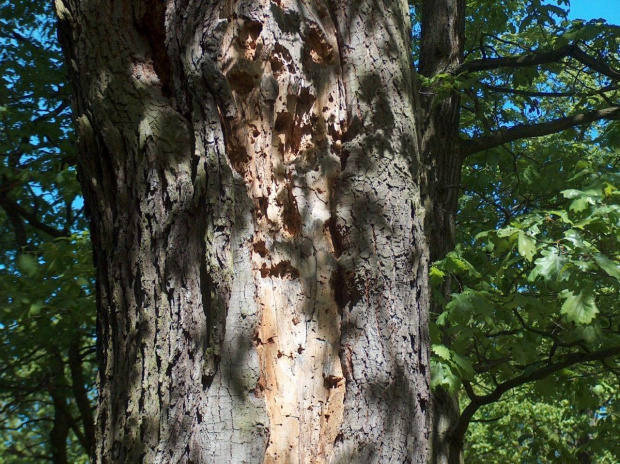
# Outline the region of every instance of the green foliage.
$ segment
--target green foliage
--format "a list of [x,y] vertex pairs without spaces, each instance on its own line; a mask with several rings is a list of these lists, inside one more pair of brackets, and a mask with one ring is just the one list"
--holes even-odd
[[[526,418],[518,407],[503,402],[480,408],[475,420],[500,416],[502,439],[497,425],[475,426],[469,438],[468,456],[476,462],[537,462],[535,456],[562,456],[561,462],[576,462],[578,452],[589,452],[600,462],[617,462],[620,451],[591,437],[608,437],[618,425],[610,411],[618,407],[617,382],[619,349],[611,356],[600,357],[589,362],[580,362],[580,358],[620,347],[620,309],[617,298],[620,288],[620,177],[612,167],[617,152],[596,145],[585,137],[583,143],[565,141],[560,134],[530,141],[517,161],[523,167],[510,173],[502,170],[503,148],[474,157],[465,173],[465,185],[476,184],[475,175],[493,171],[501,173],[501,181],[491,181],[477,191],[466,191],[461,203],[460,229],[461,244],[434,267],[430,274],[437,285],[448,276],[452,279],[454,292],[448,303],[437,286],[435,297],[446,308],[433,322],[434,353],[433,384],[455,391],[466,381],[478,397],[486,395],[518,378],[515,387],[530,409]],[[533,197],[529,189],[520,190],[524,172],[533,165],[546,181]],[[573,433],[571,421],[577,421],[582,431],[577,437],[590,437],[582,444],[565,438]],[[493,456],[486,454],[509,435],[514,445],[503,445]],[[568,366],[545,375],[545,368],[572,359]],[[562,415],[562,421],[536,417],[535,411],[547,414]],[[473,367],[473,373],[456,364],[457,356]],[[592,394],[601,385],[605,385],[604,394]],[[476,434],[484,432],[485,443],[479,443]],[[485,223],[484,217],[497,218]]]
[[[592,462],[619,462],[620,450],[611,444],[617,434],[618,374],[620,311],[616,297],[620,289],[620,226],[617,162],[620,135],[618,121],[601,121],[538,138],[526,137],[468,156],[463,174],[463,190],[457,222],[457,247],[429,271],[440,312],[434,315],[430,333],[433,343],[432,386],[462,393],[462,406],[489,397],[489,405],[480,404],[467,438],[466,462],[577,462],[581,452],[590,455]],[[446,72],[422,82],[439,97],[459,90],[462,100],[461,123],[462,137],[470,140],[519,126],[525,127],[615,105],[619,98],[617,82],[591,68],[568,58],[535,66],[507,67],[459,75]],[[510,0],[499,5],[489,0],[469,0],[466,30],[465,61],[546,53],[567,45],[577,45],[610,68],[619,69],[620,36],[618,27],[599,21],[569,21],[565,12],[569,1]],[[452,295],[446,300],[444,287],[450,284]],[[419,2],[414,2],[415,14],[420,14]]]
[[[577,377],[564,376],[560,378],[553,378],[530,385],[510,394],[501,402],[487,406],[471,425],[466,446],[467,461],[483,464],[502,464],[507,463],[537,464],[541,462],[557,462],[566,463],[595,462],[599,464],[616,464],[620,449],[617,438],[618,421],[616,406],[607,405],[603,411],[596,412],[578,405],[584,401],[579,397],[589,397],[594,405],[606,404],[609,398],[615,394],[616,384],[612,381],[594,385]],[[562,395],[557,395],[557,390],[562,390]]]
[[94,398],[94,311],[93,274],[89,236],[82,232],[86,226],[83,216],[75,206],[81,203],[75,169],[76,154],[73,147],[68,95],[61,55],[55,40],[56,35],[51,2],[1,1],[0,6],[0,211],[0,228],[3,238],[0,242],[0,390],[0,460],[3,464],[48,462],[54,454],[51,432],[69,425],[69,431],[58,445],[65,449],[70,463],[87,463],[84,421],[92,421],[92,411],[79,408],[76,395],[83,394],[90,403]]
[[5,413],[0,432],[0,455],[3,463],[16,463],[39,462],[33,456],[50,454],[50,436],[55,412],[54,400],[62,402],[77,425],[68,438],[66,445],[72,462],[86,462],[83,447],[76,432],[83,433],[80,426],[80,413],[73,396],[72,374],[67,352],[76,347],[82,358],[78,367],[88,382],[83,387],[92,400],[94,393],[94,371],[93,358],[94,296],[92,292],[92,271],[89,236],[81,234],[42,243],[37,250],[37,257],[26,254],[19,255],[30,259],[20,261],[27,263],[23,272],[7,266],[0,270],[0,340],[3,348],[0,352],[0,403]]

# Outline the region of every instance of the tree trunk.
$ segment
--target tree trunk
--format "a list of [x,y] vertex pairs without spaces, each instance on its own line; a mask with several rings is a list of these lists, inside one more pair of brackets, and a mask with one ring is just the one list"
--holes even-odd
[[[435,96],[431,87],[422,91],[423,120],[421,124],[422,139],[421,148],[423,163],[425,170],[423,194],[427,208],[425,226],[429,240],[431,262],[442,259],[455,247],[455,220],[460,192],[460,184],[463,159],[458,149],[460,106],[460,94],[456,91],[441,99]],[[429,78],[448,72],[462,63],[465,34],[465,0],[424,0],[422,7],[421,41],[419,70],[421,74]],[[460,414],[458,395],[439,389],[432,394],[431,420],[432,424],[431,464],[461,464],[463,460],[463,443],[452,438],[452,431],[458,422]],[[443,284],[443,292],[446,302],[450,298],[452,284],[448,276]],[[431,312],[438,315],[443,310],[433,302]],[[446,336],[443,341],[448,347],[451,342]]]
[[54,416],[50,433],[49,439],[51,451],[51,462],[54,464],[68,464],[67,441],[69,435],[71,419],[67,401],[67,391],[69,387],[68,383],[65,377],[63,360],[59,353],[54,353],[50,358],[49,372],[45,384],[52,400],[54,411]]
[[428,294],[427,273],[429,255],[423,231],[424,209],[421,200],[413,70],[410,61],[408,2],[380,0],[224,0],[220,1],[100,0],[56,0],[61,36],[74,92],[74,109],[80,148],[79,174],[89,210],[98,283],[99,403],[97,416],[96,463],[247,463],[396,462],[426,463],[429,434]]

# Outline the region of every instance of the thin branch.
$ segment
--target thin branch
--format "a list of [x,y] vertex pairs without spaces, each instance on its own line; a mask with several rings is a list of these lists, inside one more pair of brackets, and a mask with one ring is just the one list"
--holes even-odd
[[70,235],[69,231],[65,230],[59,230],[40,221],[35,214],[28,211],[16,202],[12,200],[5,195],[0,195],[0,206],[9,214],[17,214],[23,218],[33,227],[55,238],[64,237],[69,237]]
[[474,415],[481,406],[498,401],[506,392],[530,382],[542,379],[561,370],[574,365],[594,361],[602,361],[612,356],[620,355],[620,345],[609,348],[605,350],[588,353],[577,352],[567,355],[560,361],[546,365],[529,373],[521,375],[497,385],[493,392],[486,395],[480,396],[475,395],[472,391],[467,393],[471,400],[460,416],[457,424],[453,430],[451,439],[458,443],[462,442],[468,427]]
[[576,114],[568,117],[560,118],[547,122],[535,124],[522,124],[509,128],[503,128],[491,134],[460,141],[461,156],[466,157],[473,154],[502,145],[506,143],[525,138],[533,138],[553,134],[572,127],[589,123],[600,120],[616,120],[620,119],[620,106],[614,106],[603,109],[584,113]]
[[554,92],[532,91],[496,86],[488,84],[483,84],[483,87],[491,91],[501,93],[505,93],[530,97],[552,98],[575,97],[584,97],[598,95],[603,95],[604,93],[618,90],[620,87],[616,86],[607,86],[597,90],[593,90],[589,92]]
[[[524,47],[523,45],[518,43],[518,42],[507,40],[498,36],[491,34],[486,33],[481,36],[486,37],[490,37],[496,40],[501,43],[523,49]],[[528,47],[525,47],[527,50],[532,51],[532,49]],[[488,48],[492,47],[490,45],[486,45],[487,49]]]
[[79,427],[74,430],[87,453],[94,460],[95,427],[91,407],[86,388],[85,389],[86,382],[84,375],[82,360],[80,353],[80,337],[78,332],[69,347],[68,356],[69,366],[71,375],[73,392],[76,404],[80,413],[83,431],[83,435],[77,435],[80,431]]
[[39,115],[30,122],[37,123],[46,120],[53,117],[57,117],[60,114],[66,109],[69,108],[70,102],[67,100],[62,100],[59,105],[55,108],[51,110],[46,113]]
[[516,56],[493,58],[486,58],[474,60],[464,63],[457,67],[452,72],[453,75],[491,70],[502,68],[517,68],[533,66],[558,62],[564,58],[571,57],[592,69],[606,76],[615,81],[620,80],[620,71],[612,68],[604,62],[593,57],[582,50],[576,45],[568,45],[558,49],[542,53],[530,53]]
[[25,36],[19,33],[15,30],[0,33],[0,37],[6,39],[12,39],[17,41],[31,46],[36,49],[41,49],[41,46],[33,41],[33,39]]

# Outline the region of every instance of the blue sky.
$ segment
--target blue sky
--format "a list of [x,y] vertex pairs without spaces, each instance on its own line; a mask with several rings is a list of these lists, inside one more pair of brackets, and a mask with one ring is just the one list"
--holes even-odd
[[620,25],[620,0],[570,0],[571,7],[569,17],[572,19],[587,19],[585,20],[602,18],[611,24]]

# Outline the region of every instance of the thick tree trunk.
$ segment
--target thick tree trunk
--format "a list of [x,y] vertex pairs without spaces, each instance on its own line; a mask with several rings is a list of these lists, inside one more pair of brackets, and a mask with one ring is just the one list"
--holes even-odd
[[419,187],[419,144],[414,123],[414,78],[410,60],[408,4],[393,0],[264,0],[180,1],[138,0],[55,0],[75,98],[74,107],[81,151],[79,173],[91,219],[98,280],[99,404],[97,418],[96,462],[103,463],[215,463],[426,462],[429,434],[427,247],[423,231],[424,212]]

